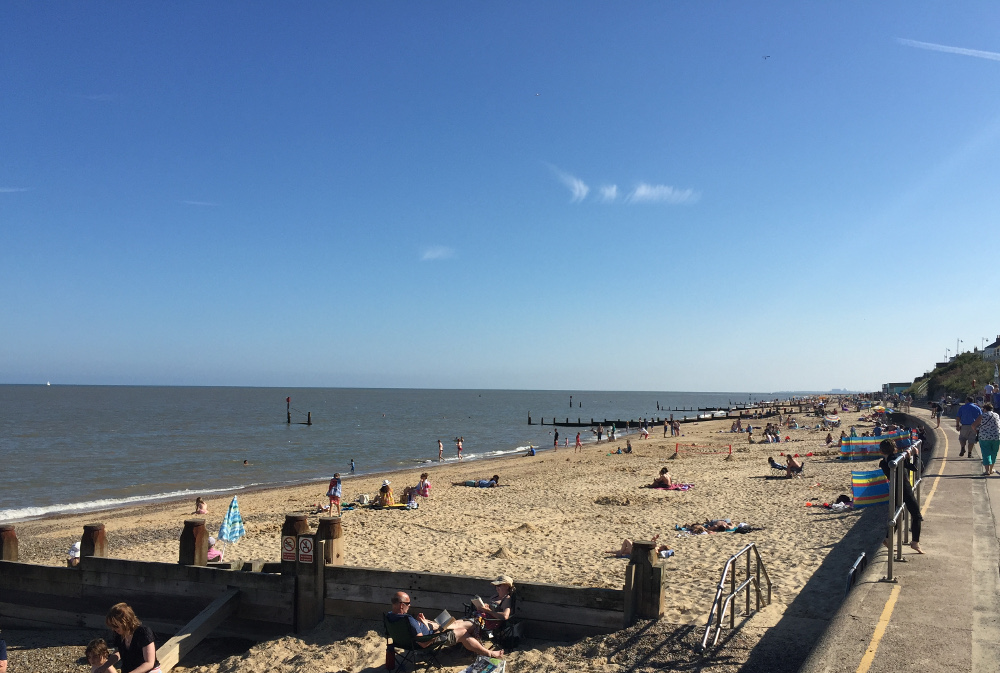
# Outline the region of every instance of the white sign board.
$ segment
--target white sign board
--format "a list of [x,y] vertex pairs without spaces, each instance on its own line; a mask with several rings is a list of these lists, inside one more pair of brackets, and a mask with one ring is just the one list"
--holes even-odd
[[296,561],[296,540],[294,536],[282,536],[281,561]]
[[306,537],[304,537],[299,540],[298,551],[298,561],[302,563],[313,563],[313,539]]

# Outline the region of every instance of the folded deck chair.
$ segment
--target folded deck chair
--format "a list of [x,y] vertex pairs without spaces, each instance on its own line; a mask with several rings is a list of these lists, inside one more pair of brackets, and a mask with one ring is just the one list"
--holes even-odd
[[[443,668],[437,658],[437,654],[443,647],[442,642],[435,642],[440,634],[429,634],[425,636],[415,635],[411,630],[408,619],[390,620],[388,613],[383,616],[383,622],[386,634],[387,646],[394,649],[396,665],[393,670],[398,673],[405,671],[408,663],[415,669],[418,663],[432,666],[437,669]],[[421,643],[430,643],[425,648]]]

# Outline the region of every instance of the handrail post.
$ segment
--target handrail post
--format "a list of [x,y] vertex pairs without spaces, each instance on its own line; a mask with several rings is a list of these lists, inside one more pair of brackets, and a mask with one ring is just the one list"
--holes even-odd
[[891,582],[894,581],[893,568],[893,561],[894,551],[893,547],[894,541],[895,491],[895,483],[896,479],[894,469],[889,469],[890,495],[890,500],[888,510],[888,518],[886,540],[888,543],[887,575],[886,580]]
[[[748,553],[746,555],[746,579],[750,581],[751,575],[751,556],[748,549]],[[748,615],[750,614],[750,597],[749,584],[745,594],[745,614]]]
[[[906,468],[903,463],[902,458],[896,462],[896,511],[903,510],[903,516],[906,516],[906,507],[903,506],[903,480],[906,479]],[[896,561],[903,561],[903,527],[900,525],[901,521],[898,517],[896,520]]]
[[[735,585],[736,586],[735,568],[733,568],[733,571],[730,575],[730,594],[731,596],[736,593]],[[731,609],[730,614],[730,627],[732,630],[735,626],[735,611]]]

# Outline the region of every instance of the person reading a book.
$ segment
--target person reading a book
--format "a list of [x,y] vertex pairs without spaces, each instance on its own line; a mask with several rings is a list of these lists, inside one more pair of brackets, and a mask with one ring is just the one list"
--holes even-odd
[[398,591],[391,600],[391,611],[386,617],[391,621],[408,620],[412,634],[419,636],[438,634],[437,638],[417,641],[422,648],[440,642],[446,646],[459,644],[475,654],[495,658],[503,658],[503,650],[489,650],[478,640],[472,636],[472,623],[464,620],[455,620],[445,611],[438,617],[445,622],[441,624],[435,620],[428,620],[422,612],[414,616],[409,614],[410,598],[406,592]]
[[490,583],[495,587],[496,594],[488,601],[484,601],[479,596],[473,597],[472,604],[476,610],[480,629],[492,631],[500,627],[504,622],[510,618],[513,605],[514,582],[510,576],[502,575]]

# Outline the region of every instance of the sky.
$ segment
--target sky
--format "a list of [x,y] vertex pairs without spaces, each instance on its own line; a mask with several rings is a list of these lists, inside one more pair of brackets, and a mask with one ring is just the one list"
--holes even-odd
[[870,389],[919,376],[948,354],[991,343],[1000,332],[991,249],[1000,199],[1000,6],[992,2],[776,3],[572,2],[37,3],[16,0],[0,4],[0,383],[399,387],[732,391]]

